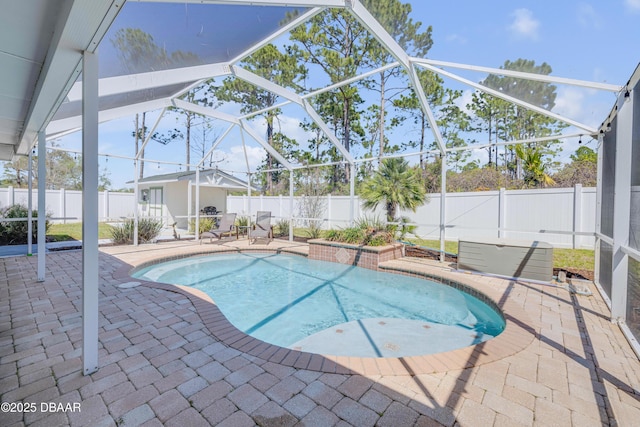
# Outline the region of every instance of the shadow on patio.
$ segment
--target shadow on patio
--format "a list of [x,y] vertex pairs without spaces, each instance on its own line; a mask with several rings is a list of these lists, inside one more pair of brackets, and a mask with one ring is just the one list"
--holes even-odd
[[[0,425],[210,425],[335,425],[343,421],[355,426],[402,425],[631,425],[640,415],[638,392],[640,364],[618,329],[608,321],[606,307],[598,296],[588,298],[571,295],[562,289],[492,279],[491,283],[501,294],[500,306],[509,299],[524,308],[533,322],[519,325],[535,338],[530,346],[514,355],[472,368],[409,376],[412,367],[400,358],[401,371],[383,375],[365,376],[356,374],[319,372],[268,361],[233,348],[220,341],[207,329],[207,313],[182,294],[144,286],[122,289],[116,286],[124,281],[118,274],[127,259],[143,251],[166,251],[173,256],[179,249],[167,244],[134,249],[124,247],[103,249],[100,255],[100,370],[89,376],[81,375],[81,251],[49,254],[46,282],[36,283],[36,259],[24,257],[0,259],[0,386],[2,402],[37,403],[37,412],[0,412]],[[81,412],[40,412],[41,402],[82,403]],[[337,372],[350,372],[349,367],[336,362]],[[479,351],[489,343],[478,344]],[[516,324],[522,319],[510,318]]]

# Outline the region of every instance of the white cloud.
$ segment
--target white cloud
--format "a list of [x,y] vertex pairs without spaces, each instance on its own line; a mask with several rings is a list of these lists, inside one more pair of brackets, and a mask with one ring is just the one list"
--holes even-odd
[[[602,27],[602,23],[600,18],[598,14],[592,5],[586,4],[580,4],[578,7],[577,18],[579,23],[584,27],[590,28],[594,28],[598,29]],[[636,1],[640,3],[640,0],[634,0]]]
[[555,101],[555,106],[553,111],[568,118],[571,118],[577,120],[583,113],[582,106],[584,102],[584,93],[578,90],[571,88],[564,88],[558,91],[558,95]]
[[446,41],[449,42],[458,44],[463,45],[467,43],[467,38],[459,34],[455,33],[446,36]]
[[593,89],[582,89],[574,87],[560,87],[557,91],[557,96],[553,111],[565,117],[594,128],[598,127],[611,109],[610,99],[607,94],[602,93]]
[[235,145],[226,150],[220,152],[219,158],[224,158],[219,167],[222,169],[237,172],[244,172],[247,168],[247,160],[251,170],[254,170],[261,165],[266,155],[266,151],[261,147],[246,146],[246,161],[243,146]]
[[509,25],[508,29],[518,37],[534,40],[538,40],[538,31],[540,24],[540,22],[534,18],[533,14],[529,9],[521,8],[515,10],[511,15],[513,18],[513,22]]
[[453,102],[464,112],[468,114],[472,114],[470,110],[467,106],[471,103],[473,99],[472,96],[475,91],[470,89],[467,89],[463,91],[462,95]]
[[[295,140],[303,147],[307,147],[307,141],[313,137],[313,135],[305,131],[300,125],[301,121],[299,118],[281,114],[278,117],[274,125],[275,131],[283,134],[286,136]],[[258,130],[260,135],[266,135],[266,121],[259,119],[252,124],[256,130]]]
[[629,8],[635,11],[640,11],[640,0],[625,0],[625,2],[628,7]]

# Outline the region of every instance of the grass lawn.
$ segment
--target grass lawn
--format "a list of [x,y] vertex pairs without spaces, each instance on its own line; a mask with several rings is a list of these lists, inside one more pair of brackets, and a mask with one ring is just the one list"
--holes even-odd
[[[584,249],[576,249],[554,248],[553,253],[553,262],[555,268],[573,268],[582,269],[594,271],[594,250]],[[409,239],[407,240],[417,245],[439,250],[440,244],[438,240]],[[445,241],[445,251],[456,255],[458,251],[458,245],[457,241]]]
[[[81,221],[76,223],[56,224],[51,224],[47,233],[47,237],[49,241],[59,241],[82,240],[82,225]],[[98,235],[99,239],[108,239],[112,237],[110,231],[112,226],[106,223],[99,223],[98,230]]]

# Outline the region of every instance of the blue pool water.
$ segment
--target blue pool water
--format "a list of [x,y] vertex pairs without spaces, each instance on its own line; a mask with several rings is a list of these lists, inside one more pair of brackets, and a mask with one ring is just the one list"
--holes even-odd
[[431,281],[334,263],[310,260],[300,256],[275,254],[233,253],[189,258],[158,264],[136,271],[134,277],[159,282],[192,286],[207,293],[233,325],[244,332],[269,343],[319,353],[358,356],[403,356],[441,352],[479,343],[498,335],[504,328],[504,319],[484,302],[454,288]]

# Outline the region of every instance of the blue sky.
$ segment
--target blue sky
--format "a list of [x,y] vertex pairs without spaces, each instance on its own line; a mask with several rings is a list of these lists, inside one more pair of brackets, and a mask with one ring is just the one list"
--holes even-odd
[[[488,2],[465,0],[446,2],[412,1],[413,19],[432,26],[434,44],[427,57],[433,59],[499,68],[505,60],[532,59],[538,64],[545,62],[551,65],[554,75],[592,81],[624,85],[640,61],[640,0],[576,1],[570,0],[512,1],[500,0]],[[615,102],[615,95],[570,87],[558,87],[557,110],[571,118],[596,127],[600,124]],[[129,156],[133,156],[133,118],[127,118],[100,125],[100,151]],[[239,146],[239,134],[232,133],[219,154],[220,167],[233,171],[244,170],[244,156]],[[108,163],[102,157],[100,165],[109,167],[114,189],[133,179],[132,162],[110,159]],[[152,142],[148,148],[146,157],[162,160],[184,160],[184,146],[178,141],[165,146]],[[303,140],[306,136],[298,127],[300,118],[293,109],[285,109],[280,125],[283,131]],[[259,164],[264,152],[247,137],[249,161],[253,167]],[[147,164],[147,175],[177,171],[179,166]],[[74,134],[59,140],[59,144],[74,149],[80,148],[80,134]],[[577,141],[567,141],[563,161],[577,148]],[[471,80],[481,81],[486,75],[458,72]],[[166,118],[161,127],[172,128],[177,126],[176,118]],[[148,113],[148,127],[158,114]],[[469,99],[471,92],[470,88],[461,88]],[[262,131],[264,127],[256,121],[253,126]],[[218,134],[227,126],[220,123]]]

